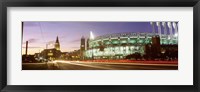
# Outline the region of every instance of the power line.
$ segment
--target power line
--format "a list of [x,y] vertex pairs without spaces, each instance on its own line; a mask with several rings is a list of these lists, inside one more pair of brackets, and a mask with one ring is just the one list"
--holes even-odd
[[40,22],[39,21],[39,25],[42,38],[45,44],[46,44],[46,41],[43,34],[43,30]]

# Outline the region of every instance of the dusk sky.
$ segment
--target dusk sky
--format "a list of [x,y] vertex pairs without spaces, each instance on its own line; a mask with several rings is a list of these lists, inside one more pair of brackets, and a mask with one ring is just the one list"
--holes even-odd
[[63,52],[67,52],[75,50],[78,50],[80,47],[80,40],[82,36],[86,37],[87,38],[89,37],[90,31],[92,31],[94,35],[94,37],[107,34],[119,33],[126,32],[146,32],[150,33],[152,32],[152,28],[150,24],[150,22],[24,22],[23,40],[22,49],[22,54],[26,53],[25,52],[25,41],[29,41],[29,45],[28,54],[31,54],[38,53],[42,50],[46,48],[46,44],[50,44],[48,46],[48,48],[52,48],[54,47],[53,43],[55,43],[57,35],[59,38],[61,51]]

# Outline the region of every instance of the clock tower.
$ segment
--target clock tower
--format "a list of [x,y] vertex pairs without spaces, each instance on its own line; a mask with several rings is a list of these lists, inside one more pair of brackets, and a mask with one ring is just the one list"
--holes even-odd
[[80,50],[80,54],[82,61],[84,58],[85,46],[85,38],[83,37],[81,39]]

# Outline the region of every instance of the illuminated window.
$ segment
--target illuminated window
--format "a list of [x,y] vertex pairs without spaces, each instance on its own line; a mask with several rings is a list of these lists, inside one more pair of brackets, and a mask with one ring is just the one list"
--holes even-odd
[[126,40],[122,40],[124,41],[121,41],[121,43],[126,43]]
[[53,56],[53,53],[48,53],[48,56]]

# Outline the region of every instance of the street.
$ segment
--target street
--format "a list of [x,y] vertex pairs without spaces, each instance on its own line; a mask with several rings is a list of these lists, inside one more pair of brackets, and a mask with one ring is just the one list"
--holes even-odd
[[23,63],[22,66],[22,70],[178,70],[178,65],[176,64],[156,64],[138,63],[131,63],[113,62],[91,62],[73,61],[50,61],[52,62],[42,63]]

